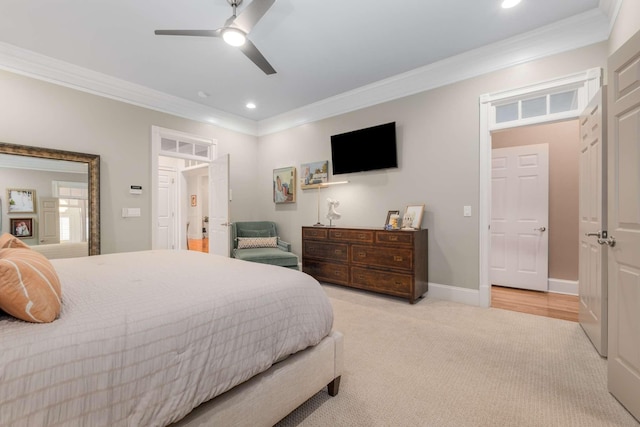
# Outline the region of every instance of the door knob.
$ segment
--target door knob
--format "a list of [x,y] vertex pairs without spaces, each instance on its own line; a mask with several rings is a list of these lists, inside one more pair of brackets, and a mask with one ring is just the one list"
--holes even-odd
[[598,240],[597,240],[600,245],[602,245],[606,244],[611,247],[614,247],[616,243],[614,236],[610,236],[606,238],[598,238]]
[[534,227],[534,231],[538,231],[542,232],[546,231],[546,227],[542,226],[543,227],[535,228]]
[[597,231],[599,232],[589,232],[585,233],[585,236],[588,237],[597,237],[598,239],[601,238],[601,232]]

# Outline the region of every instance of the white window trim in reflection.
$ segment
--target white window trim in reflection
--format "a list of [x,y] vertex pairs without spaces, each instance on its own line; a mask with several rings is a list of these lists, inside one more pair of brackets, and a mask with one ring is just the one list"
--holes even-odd
[[52,195],[60,200],[59,208],[60,222],[60,243],[83,242],[87,241],[88,231],[88,183],[82,182],[58,181],[54,180],[52,183]]

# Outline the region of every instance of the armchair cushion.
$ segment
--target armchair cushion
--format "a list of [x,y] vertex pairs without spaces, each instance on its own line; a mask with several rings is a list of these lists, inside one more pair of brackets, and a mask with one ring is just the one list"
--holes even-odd
[[276,248],[278,237],[238,237],[237,248],[240,249],[263,248]]
[[298,268],[298,257],[294,254],[290,252],[286,252],[276,248],[255,248],[251,249],[237,249],[234,254],[237,259],[274,265],[287,267]]

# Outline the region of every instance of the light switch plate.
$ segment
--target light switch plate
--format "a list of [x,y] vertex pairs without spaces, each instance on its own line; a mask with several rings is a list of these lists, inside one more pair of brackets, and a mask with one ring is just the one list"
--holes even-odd
[[471,206],[466,205],[465,207],[464,205],[463,213],[465,217],[470,217],[472,214]]

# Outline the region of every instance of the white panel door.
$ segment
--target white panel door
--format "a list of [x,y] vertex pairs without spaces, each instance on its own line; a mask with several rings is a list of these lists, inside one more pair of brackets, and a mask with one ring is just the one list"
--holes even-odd
[[160,168],[158,172],[157,217],[156,219],[157,235],[156,246],[152,249],[177,249],[176,223],[177,221],[176,214],[177,203],[176,196],[176,178],[177,174],[175,170],[169,170]]
[[602,88],[593,98],[580,117],[579,178],[579,322],[600,355],[607,356],[607,249],[600,244],[601,232],[606,229],[607,205],[606,176],[606,114],[604,101],[607,88]]
[[610,392],[640,421],[640,31],[609,57],[608,70],[609,82],[608,89],[609,127],[608,150],[608,193],[609,201],[608,220],[609,242],[616,245],[609,247],[608,266],[609,325],[608,336],[608,385]]
[[60,223],[59,200],[58,198],[50,197],[40,197],[39,230],[39,244],[55,244],[60,243]]
[[210,190],[210,203],[209,210],[211,214],[209,220],[209,253],[220,255],[228,257],[230,254],[230,231],[229,210],[230,193],[229,186],[230,156],[228,154],[219,157],[211,163],[209,172],[210,182],[209,186]]
[[490,275],[491,283],[495,285],[544,291],[548,288],[548,143],[496,149],[492,150],[491,239],[491,260]]

